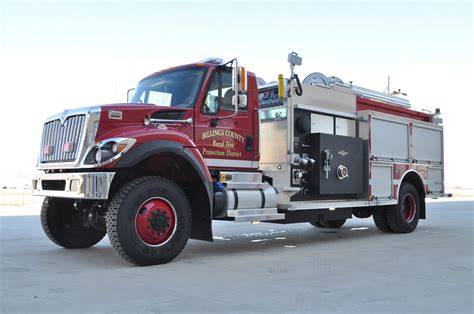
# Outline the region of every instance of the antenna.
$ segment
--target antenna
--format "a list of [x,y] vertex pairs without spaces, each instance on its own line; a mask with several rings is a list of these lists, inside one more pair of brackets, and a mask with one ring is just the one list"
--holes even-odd
[[387,81],[387,87],[381,92],[384,93],[390,94],[390,76],[389,74]]

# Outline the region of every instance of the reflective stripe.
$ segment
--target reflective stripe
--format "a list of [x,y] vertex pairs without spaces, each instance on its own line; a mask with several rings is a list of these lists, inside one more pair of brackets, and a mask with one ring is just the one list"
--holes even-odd
[[249,160],[242,160],[220,159],[216,159],[206,158],[204,159],[208,167],[230,167],[251,168],[257,168],[258,166],[258,162],[253,161]]

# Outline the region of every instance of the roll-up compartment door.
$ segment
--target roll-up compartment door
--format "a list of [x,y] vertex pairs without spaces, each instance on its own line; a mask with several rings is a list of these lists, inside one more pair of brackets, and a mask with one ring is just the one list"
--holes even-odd
[[371,123],[371,152],[373,156],[382,159],[393,159],[406,161],[409,157],[408,152],[408,123],[403,123],[385,120],[373,117]]
[[412,138],[413,144],[413,158],[419,161],[426,161],[440,163],[442,162],[442,141],[443,137],[442,130],[426,128],[424,127],[414,125]]
[[392,197],[393,176],[392,165],[372,165],[371,170],[371,177],[370,181],[371,187],[371,192],[372,196],[379,198],[387,198]]

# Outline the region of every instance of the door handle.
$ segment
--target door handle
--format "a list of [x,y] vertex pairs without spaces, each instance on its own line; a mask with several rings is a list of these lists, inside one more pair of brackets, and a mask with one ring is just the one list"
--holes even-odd
[[250,152],[253,150],[253,137],[251,136],[246,136],[246,149],[249,153]]

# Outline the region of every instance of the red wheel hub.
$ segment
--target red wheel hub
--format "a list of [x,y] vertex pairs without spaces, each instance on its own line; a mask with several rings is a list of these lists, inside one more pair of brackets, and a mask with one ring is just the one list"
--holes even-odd
[[168,241],[174,233],[176,225],[176,216],[175,211],[171,204],[167,200],[159,198],[153,198],[143,203],[138,210],[136,216],[136,227],[137,233],[141,240],[147,244],[153,246],[161,245]]
[[416,211],[416,207],[414,199],[412,195],[409,194],[404,197],[403,204],[402,213],[404,218],[407,222],[411,222],[414,219]]

